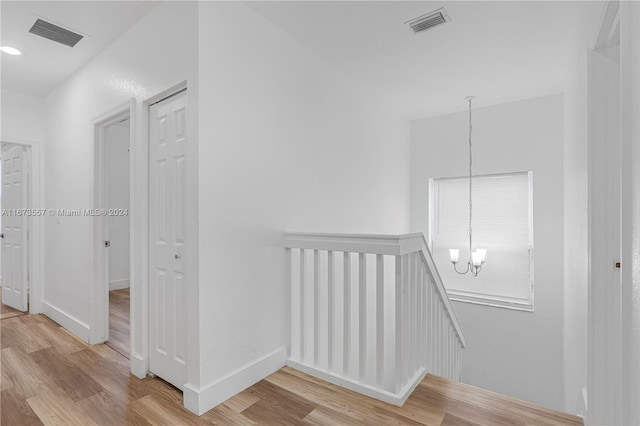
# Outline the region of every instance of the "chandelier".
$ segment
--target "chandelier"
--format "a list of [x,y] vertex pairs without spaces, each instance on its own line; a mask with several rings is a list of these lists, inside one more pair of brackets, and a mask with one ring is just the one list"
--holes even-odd
[[477,248],[476,250],[473,250],[472,237],[472,183],[473,179],[472,170],[472,104],[473,96],[465,98],[468,102],[469,108],[469,134],[468,138],[469,152],[469,225],[468,229],[469,235],[469,258],[466,264],[466,269],[463,271],[459,271],[457,267],[460,251],[459,249],[450,249],[450,258],[454,268],[457,273],[463,275],[469,273],[471,273],[475,278],[481,270],[486,258],[486,249]]

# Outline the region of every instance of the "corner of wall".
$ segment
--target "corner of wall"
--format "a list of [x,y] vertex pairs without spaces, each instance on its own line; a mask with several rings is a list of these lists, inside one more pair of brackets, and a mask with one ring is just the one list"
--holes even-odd
[[87,324],[58,308],[45,301],[42,302],[43,308],[43,313],[57,323],[84,341],[90,344],[90,328]]
[[200,416],[218,405],[285,366],[286,360],[286,348],[282,347],[245,366],[240,368],[221,378],[203,387],[199,387],[191,384],[186,384],[184,391],[184,406],[190,411]]

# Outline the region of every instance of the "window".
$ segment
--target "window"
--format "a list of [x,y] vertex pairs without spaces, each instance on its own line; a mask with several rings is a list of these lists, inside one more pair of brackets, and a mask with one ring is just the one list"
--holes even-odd
[[473,177],[473,248],[483,248],[487,250],[485,263],[477,277],[470,274],[460,275],[455,272],[450,260],[449,249],[454,248],[460,249],[458,269],[464,271],[469,254],[469,177],[430,179],[430,225],[429,236],[432,254],[451,300],[524,310],[533,311],[533,223],[532,200],[532,172],[517,173],[477,176]]

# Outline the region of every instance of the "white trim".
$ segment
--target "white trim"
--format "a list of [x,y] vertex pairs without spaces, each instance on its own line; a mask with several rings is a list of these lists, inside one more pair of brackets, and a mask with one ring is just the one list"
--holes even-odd
[[[29,254],[30,262],[29,266],[30,270],[29,295],[29,314],[35,314],[43,313],[43,302],[45,275],[44,267],[45,249],[44,236],[45,216],[31,217],[30,229]],[[33,209],[39,209],[44,208],[44,167],[43,154],[39,143],[35,142],[3,137],[0,142],[24,146],[29,149],[30,167],[29,207]]]
[[398,393],[394,393],[376,388],[366,384],[358,382],[346,377],[340,376],[323,369],[311,367],[292,360],[288,360],[287,365],[292,368],[334,384],[396,406],[402,406],[413,391],[424,378],[427,373],[425,368],[421,367],[407,383]]
[[127,278],[125,279],[110,281],[109,284],[109,291],[118,290],[128,288],[130,287],[130,280],[131,279]]
[[578,395],[576,401],[576,407],[575,411],[578,416],[584,418],[584,424],[589,424],[587,419],[588,415],[588,405],[587,388],[582,388],[578,391]]
[[42,302],[44,316],[45,315],[81,339],[88,343],[95,343],[90,341],[90,329],[89,325],[45,301]]
[[331,233],[309,233],[287,232],[284,237],[284,247],[293,248],[329,250],[389,255],[402,255],[417,251],[421,248],[422,242],[422,233],[417,233],[398,235],[368,234],[349,234],[343,233],[339,234]]
[[[626,401],[633,401],[632,395],[625,390],[623,384],[632,371],[623,367],[623,356],[628,350],[628,343],[622,338],[624,307],[625,301],[633,298],[625,296],[625,289],[632,288],[621,281],[621,276],[629,271],[631,267],[624,251],[625,239],[632,236],[632,227],[625,225],[625,204],[633,199],[631,193],[624,195],[624,190],[631,179],[625,178],[625,163],[632,156],[624,149],[625,112],[632,110],[625,108],[624,95],[632,92],[630,87],[625,87],[620,65],[626,61],[620,49],[620,64],[607,54],[612,42],[616,45],[614,34],[620,30],[619,24],[620,2],[610,0],[604,7],[593,46],[588,52],[587,67],[588,141],[588,271],[587,398],[586,408],[591,423],[624,424],[638,423],[627,418]],[[616,261],[622,261],[623,270],[613,268]]]
[[130,355],[130,369],[132,374],[137,377],[141,379],[145,378],[148,372],[148,363],[146,359],[138,354],[132,351]]
[[[94,218],[92,233],[93,256],[92,267],[94,274],[90,300],[91,308],[90,326],[91,342],[95,344],[107,341],[109,336],[109,307],[108,252],[104,246],[104,242],[107,238],[108,232],[108,216],[99,215]],[[105,209],[107,177],[105,169],[106,159],[104,140],[106,128],[128,116],[131,122],[132,112],[135,108],[135,98],[117,106],[95,118],[91,123],[91,132],[93,136],[91,147],[93,162],[92,178],[93,204],[94,209]],[[130,126],[130,146],[135,138],[134,125]],[[130,229],[133,229],[133,223],[130,215]],[[130,192],[133,191],[133,182],[130,182]]]
[[245,366],[240,368],[212,383],[202,388],[198,389],[198,387],[188,383],[184,388],[184,407],[198,415],[201,415],[239,393],[285,366],[286,362],[286,348],[282,347]]
[[[621,423],[632,424],[640,424],[640,407],[637,402],[640,398],[640,370],[638,364],[638,358],[640,354],[640,330],[638,326],[640,315],[640,251],[638,246],[640,230],[640,123],[637,118],[640,114],[640,37],[640,6],[638,2],[620,1],[620,33],[621,137],[621,214],[621,271],[622,306],[620,318],[622,337],[624,341],[621,363]],[[590,401],[589,410],[594,410]],[[593,390],[589,387],[589,398]]]
[[616,0],[607,0],[603,6],[602,10],[595,27],[592,31],[592,41],[590,44],[590,49],[593,50],[610,47],[614,44],[619,43],[619,38],[617,39],[614,37],[616,30],[619,31],[620,17],[620,2]]

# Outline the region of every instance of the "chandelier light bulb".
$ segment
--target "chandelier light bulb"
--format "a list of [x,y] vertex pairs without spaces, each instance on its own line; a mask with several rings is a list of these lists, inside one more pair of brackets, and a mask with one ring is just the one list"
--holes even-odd
[[459,249],[451,249],[449,250],[450,254],[450,258],[452,263],[457,263],[459,259]]
[[478,267],[481,266],[482,262],[482,255],[477,250],[472,253],[472,263],[474,267]]
[[486,253],[487,251],[488,250],[479,248],[475,250],[477,251],[475,252],[479,253],[480,259],[482,263],[484,263],[486,259]]

